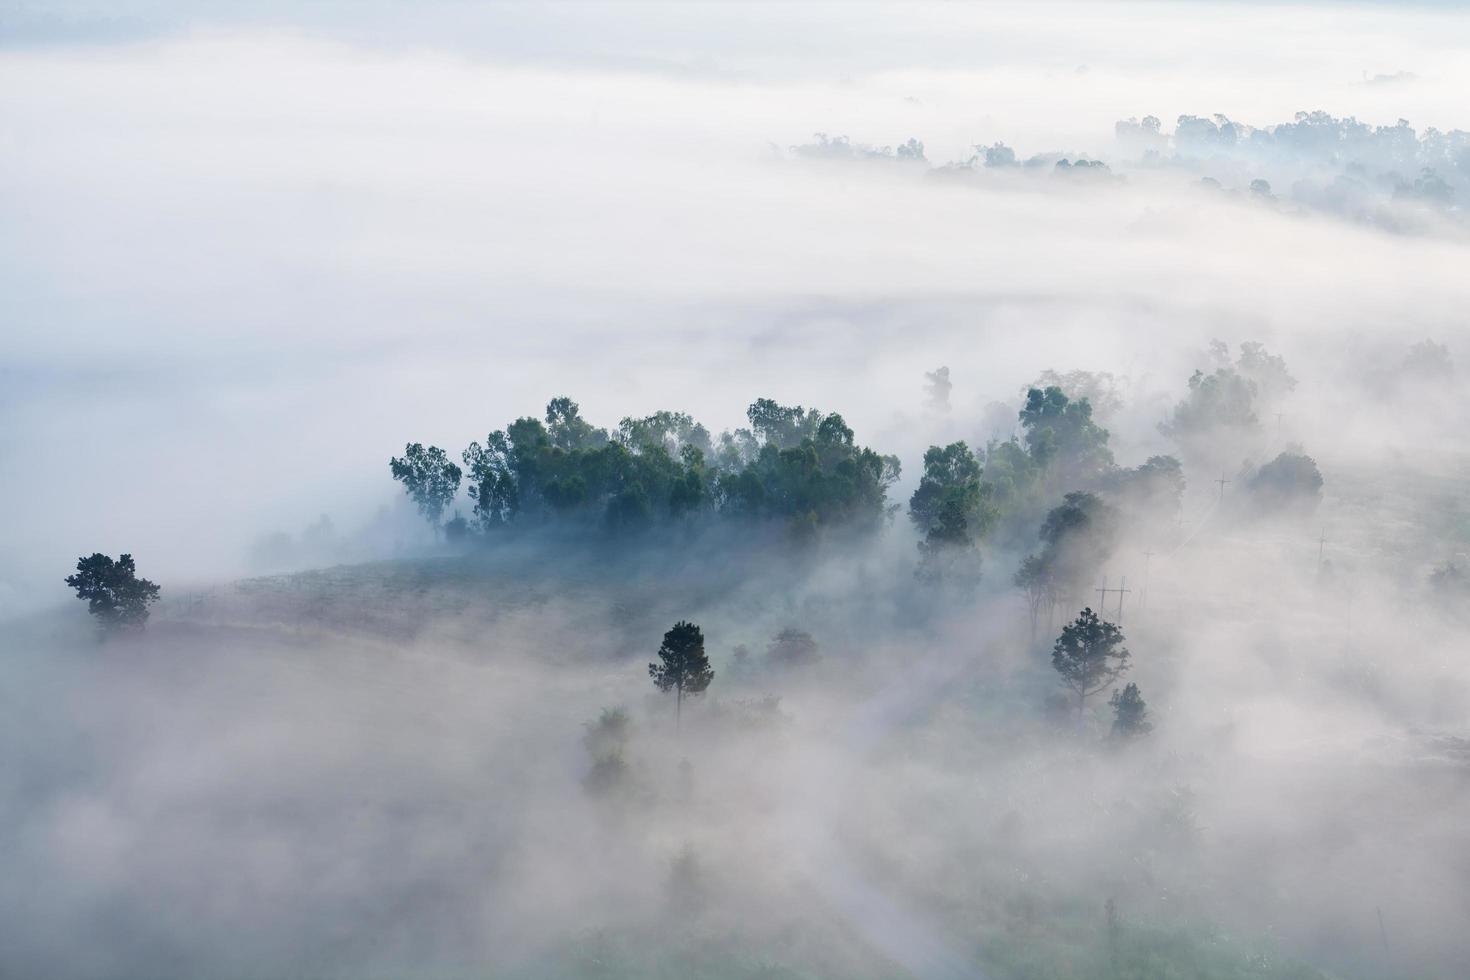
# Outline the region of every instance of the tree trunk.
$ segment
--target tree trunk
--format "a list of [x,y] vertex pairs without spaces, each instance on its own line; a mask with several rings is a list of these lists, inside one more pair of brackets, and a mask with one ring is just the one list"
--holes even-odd
[[683,694],[682,689],[682,683],[676,687],[676,734],[680,732],[682,699]]

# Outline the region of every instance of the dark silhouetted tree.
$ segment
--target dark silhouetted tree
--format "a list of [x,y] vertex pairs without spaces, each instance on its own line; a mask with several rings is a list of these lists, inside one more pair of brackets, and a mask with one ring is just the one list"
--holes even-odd
[[390,468],[394,479],[404,484],[405,491],[414,502],[422,516],[434,527],[437,536],[440,530],[443,512],[452,501],[458,490],[462,475],[461,469],[449,460],[444,450],[433,446],[426,448],[420,443],[406,445],[404,458],[390,458]]
[[1153,725],[1148,719],[1147,705],[1136,684],[1130,682],[1121,690],[1115,690],[1109,702],[1114,710],[1114,720],[1111,731],[1113,738],[1130,739],[1145,735],[1152,731]]
[[660,662],[648,664],[649,674],[657,688],[666,693],[671,690],[676,693],[676,731],[680,723],[683,698],[704,693],[715,675],[704,648],[704,639],[699,626],[682,620],[666,633],[658,652]]
[[77,592],[78,598],[88,601],[88,610],[102,629],[140,628],[145,624],[149,614],[147,606],[158,599],[161,589],[154,582],[137,577],[134,559],[130,554],[123,554],[115,561],[109,556],[95,552],[91,557],[79,558],[75,574],[68,576],[64,581]]
[[1118,678],[1129,669],[1129,652],[1123,645],[1124,637],[1118,626],[1101,620],[1090,608],[1084,608],[1075,621],[1064,627],[1054,646],[1052,657],[1053,666],[1076,697],[1076,711],[1080,723],[1086,699],[1114,685]]

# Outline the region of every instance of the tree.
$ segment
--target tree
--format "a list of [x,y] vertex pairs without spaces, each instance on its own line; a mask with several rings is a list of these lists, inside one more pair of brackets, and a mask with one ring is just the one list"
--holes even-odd
[[470,480],[467,490],[474,503],[473,512],[482,529],[486,530],[509,523],[518,512],[520,503],[517,482],[514,451],[505,432],[498,430],[490,433],[483,448],[478,442],[472,442],[462,455]]
[[1154,727],[1147,717],[1147,705],[1135,683],[1130,682],[1121,691],[1115,690],[1110,700],[1115,716],[1111,732],[1112,738],[1129,739],[1147,735]]
[[802,666],[814,663],[820,659],[817,643],[809,632],[789,627],[782,630],[772,638],[767,648],[766,657],[769,663],[787,667]]
[[1316,509],[1322,497],[1323,478],[1316,463],[1311,457],[1300,453],[1284,452],[1252,474],[1247,484],[1249,494],[1259,513],[1310,513]]
[[[1289,372],[1283,358],[1279,355],[1270,354],[1261,343],[1248,341],[1241,343],[1236,363],[1238,373],[1252,382],[1262,402],[1268,405],[1278,402],[1296,388],[1297,381]],[[1265,181],[1252,182],[1253,193],[1256,185]],[[1269,196],[1269,184],[1264,193]]]
[[930,408],[935,411],[946,413],[950,410],[950,396],[953,385],[950,379],[950,369],[946,366],[941,366],[934,371],[925,373],[927,394]]
[[1066,494],[1062,504],[1050,511],[1041,526],[1039,536],[1044,545],[1041,558],[1046,567],[1051,584],[1060,596],[1073,596],[1096,572],[1112,553],[1117,533],[1118,517],[1117,510],[1094,494],[1079,491]]
[[592,766],[584,781],[584,786],[593,796],[606,796],[626,793],[630,788],[630,770],[625,758],[625,752],[632,733],[632,722],[623,708],[604,708],[596,722],[587,724],[583,742],[592,760]]
[[105,554],[95,553],[78,561],[76,574],[67,577],[64,582],[76,591],[79,599],[88,600],[88,612],[96,618],[99,626],[105,630],[144,626],[149,615],[147,606],[158,599],[161,589],[154,582],[136,577],[135,559],[129,554],[123,554],[115,561]]
[[452,501],[458,490],[462,475],[460,468],[449,460],[444,450],[433,446],[426,448],[417,442],[406,445],[404,458],[390,458],[390,469],[394,479],[404,484],[405,491],[416,504],[422,516],[432,524],[437,536],[443,511]]
[[1208,461],[1225,457],[1237,451],[1259,432],[1260,424],[1255,408],[1258,395],[1256,383],[1233,367],[1223,366],[1208,375],[1197,369],[1188,381],[1189,393],[1175,408],[1170,418],[1159,424],[1160,431],[1192,456]]
[[989,533],[999,512],[990,501],[993,487],[981,482],[980,463],[964,442],[956,442],[944,447],[932,446],[926,451],[924,475],[910,500],[909,517],[925,536],[918,544],[921,555],[918,578],[930,581],[949,579],[972,582],[978,578],[980,560],[975,541]]
[[1080,725],[1086,698],[1112,686],[1129,668],[1130,653],[1123,645],[1124,637],[1118,626],[1101,620],[1090,608],[1084,608],[1076,620],[1064,627],[1054,646],[1051,662],[1064,683],[1076,696],[1076,709]]
[[606,431],[595,428],[581,417],[578,404],[567,397],[561,396],[551,400],[545,409],[546,429],[552,445],[564,450],[596,448],[609,440]]
[[1042,468],[1056,473],[1063,482],[1075,486],[1095,479],[1113,466],[1113,457],[1107,445],[1109,433],[1092,421],[1092,407],[1086,397],[1073,401],[1056,385],[1043,389],[1029,388],[1026,404],[1017,416],[1025,434],[1024,439],[1029,453]]
[[715,675],[704,649],[704,639],[699,626],[685,621],[679,621],[665,634],[658,653],[661,662],[648,664],[649,674],[658,690],[666,693],[672,690],[676,692],[676,731],[680,722],[682,702],[686,695],[698,695],[706,690]]
[[1036,555],[1028,555],[1022,562],[1013,578],[1014,585],[1026,593],[1030,613],[1031,631],[1031,643],[1035,643],[1040,610],[1045,602],[1050,618],[1052,606],[1056,603],[1057,596],[1048,563]]

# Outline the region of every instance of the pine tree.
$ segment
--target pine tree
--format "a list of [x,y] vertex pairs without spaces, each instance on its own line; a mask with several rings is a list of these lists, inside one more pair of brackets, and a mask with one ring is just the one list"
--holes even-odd
[[1114,738],[1129,739],[1147,735],[1154,727],[1148,719],[1147,704],[1142,697],[1137,684],[1129,682],[1120,692],[1115,690],[1110,700],[1115,716],[1111,732]]
[[714,675],[704,648],[704,641],[700,627],[681,620],[665,634],[658,655],[661,662],[648,664],[649,674],[657,688],[666,693],[671,690],[676,691],[676,731],[681,717],[682,701],[686,695],[698,695],[707,689]]
[[1081,720],[1086,698],[1112,686],[1129,667],[1129,651],[1122,645],[1124,637],[1118,626],[1101,620],[1090,608],[1084,608],[1076,620],[1064,627],[1054,646],[1052,662],[1067,687],[1075,694],[1079,724]]

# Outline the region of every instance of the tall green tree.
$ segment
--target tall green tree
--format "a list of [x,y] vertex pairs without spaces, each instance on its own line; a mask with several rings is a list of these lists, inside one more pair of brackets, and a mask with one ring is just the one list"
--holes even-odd
[[658,652],[659,662],[648,664],[649,674],[658,690],[666,693],[672,690],[676,693],[676,731],[680,723],[682,704],[684,697],[703,693],[712,681],[714,673],[704,648],[704,640],[701,629],[697,625],[680,620],[665,634]]
[[403,483],[405,491],[417,506],[420,513],[433,527],[437,535],[441,529],[441,521],[444,510],[453,500],[458,490],[462,476],[461,468],[449,460],[444,450],[431,446],[426,448],[417,442],[406,445],[404,457],[390,457],[390,469],[395,480]]
[[981,482],[981,465],[966,443],[956,442],[944,447],[932,446],[925,452],[923,476],[909,503],[909,517],[925,537],[918,543],[921,559],[917,574],[924,581],[973,581],[978,579],[980,562],[976,542],[987,535],[999,512],[991,502],[992,486]]
[[467,490],[474,503],[473,513],[483,531],[510,523],[519,510],[520,501],[515,468],[516,461],[511,444],[505,432],[498,430],[489,434],[483,447],[477,442],[472,442],[462,455],[469,480]]
[[147,606],[158,599],[161,589],[156,583],[137,577],[135,561],[130,554],[123,554],[115,561],[109,556],[96,552],[89,557],[78,558],[76,573],[65,578],[66,584],[75,590],[79,599],[88,600],[88,610],[104,631],[130,627],[142,628],[149,615]]
[[1032,388],[1028,391],[1026,404],[1018,414],[1028,451],[1035,461],[1063,484],[1075,486],[1094,480],[1112,467],[1113,459],[1108,443],[1109,433],[1092,421],[1092,406],[1085,397],[1072,402],[1057,385],[1043,389]]
[[1084,608],[1075,621],[1064,627],[1054,646],[1051,662],[1064,683],[1076,697],[1077,713],[1080,725],[1086,699],[1112,686],[1129,668],[1130,653],[1123,645],[1124,637],[1120,627],[1102,620],[1089,608]]

